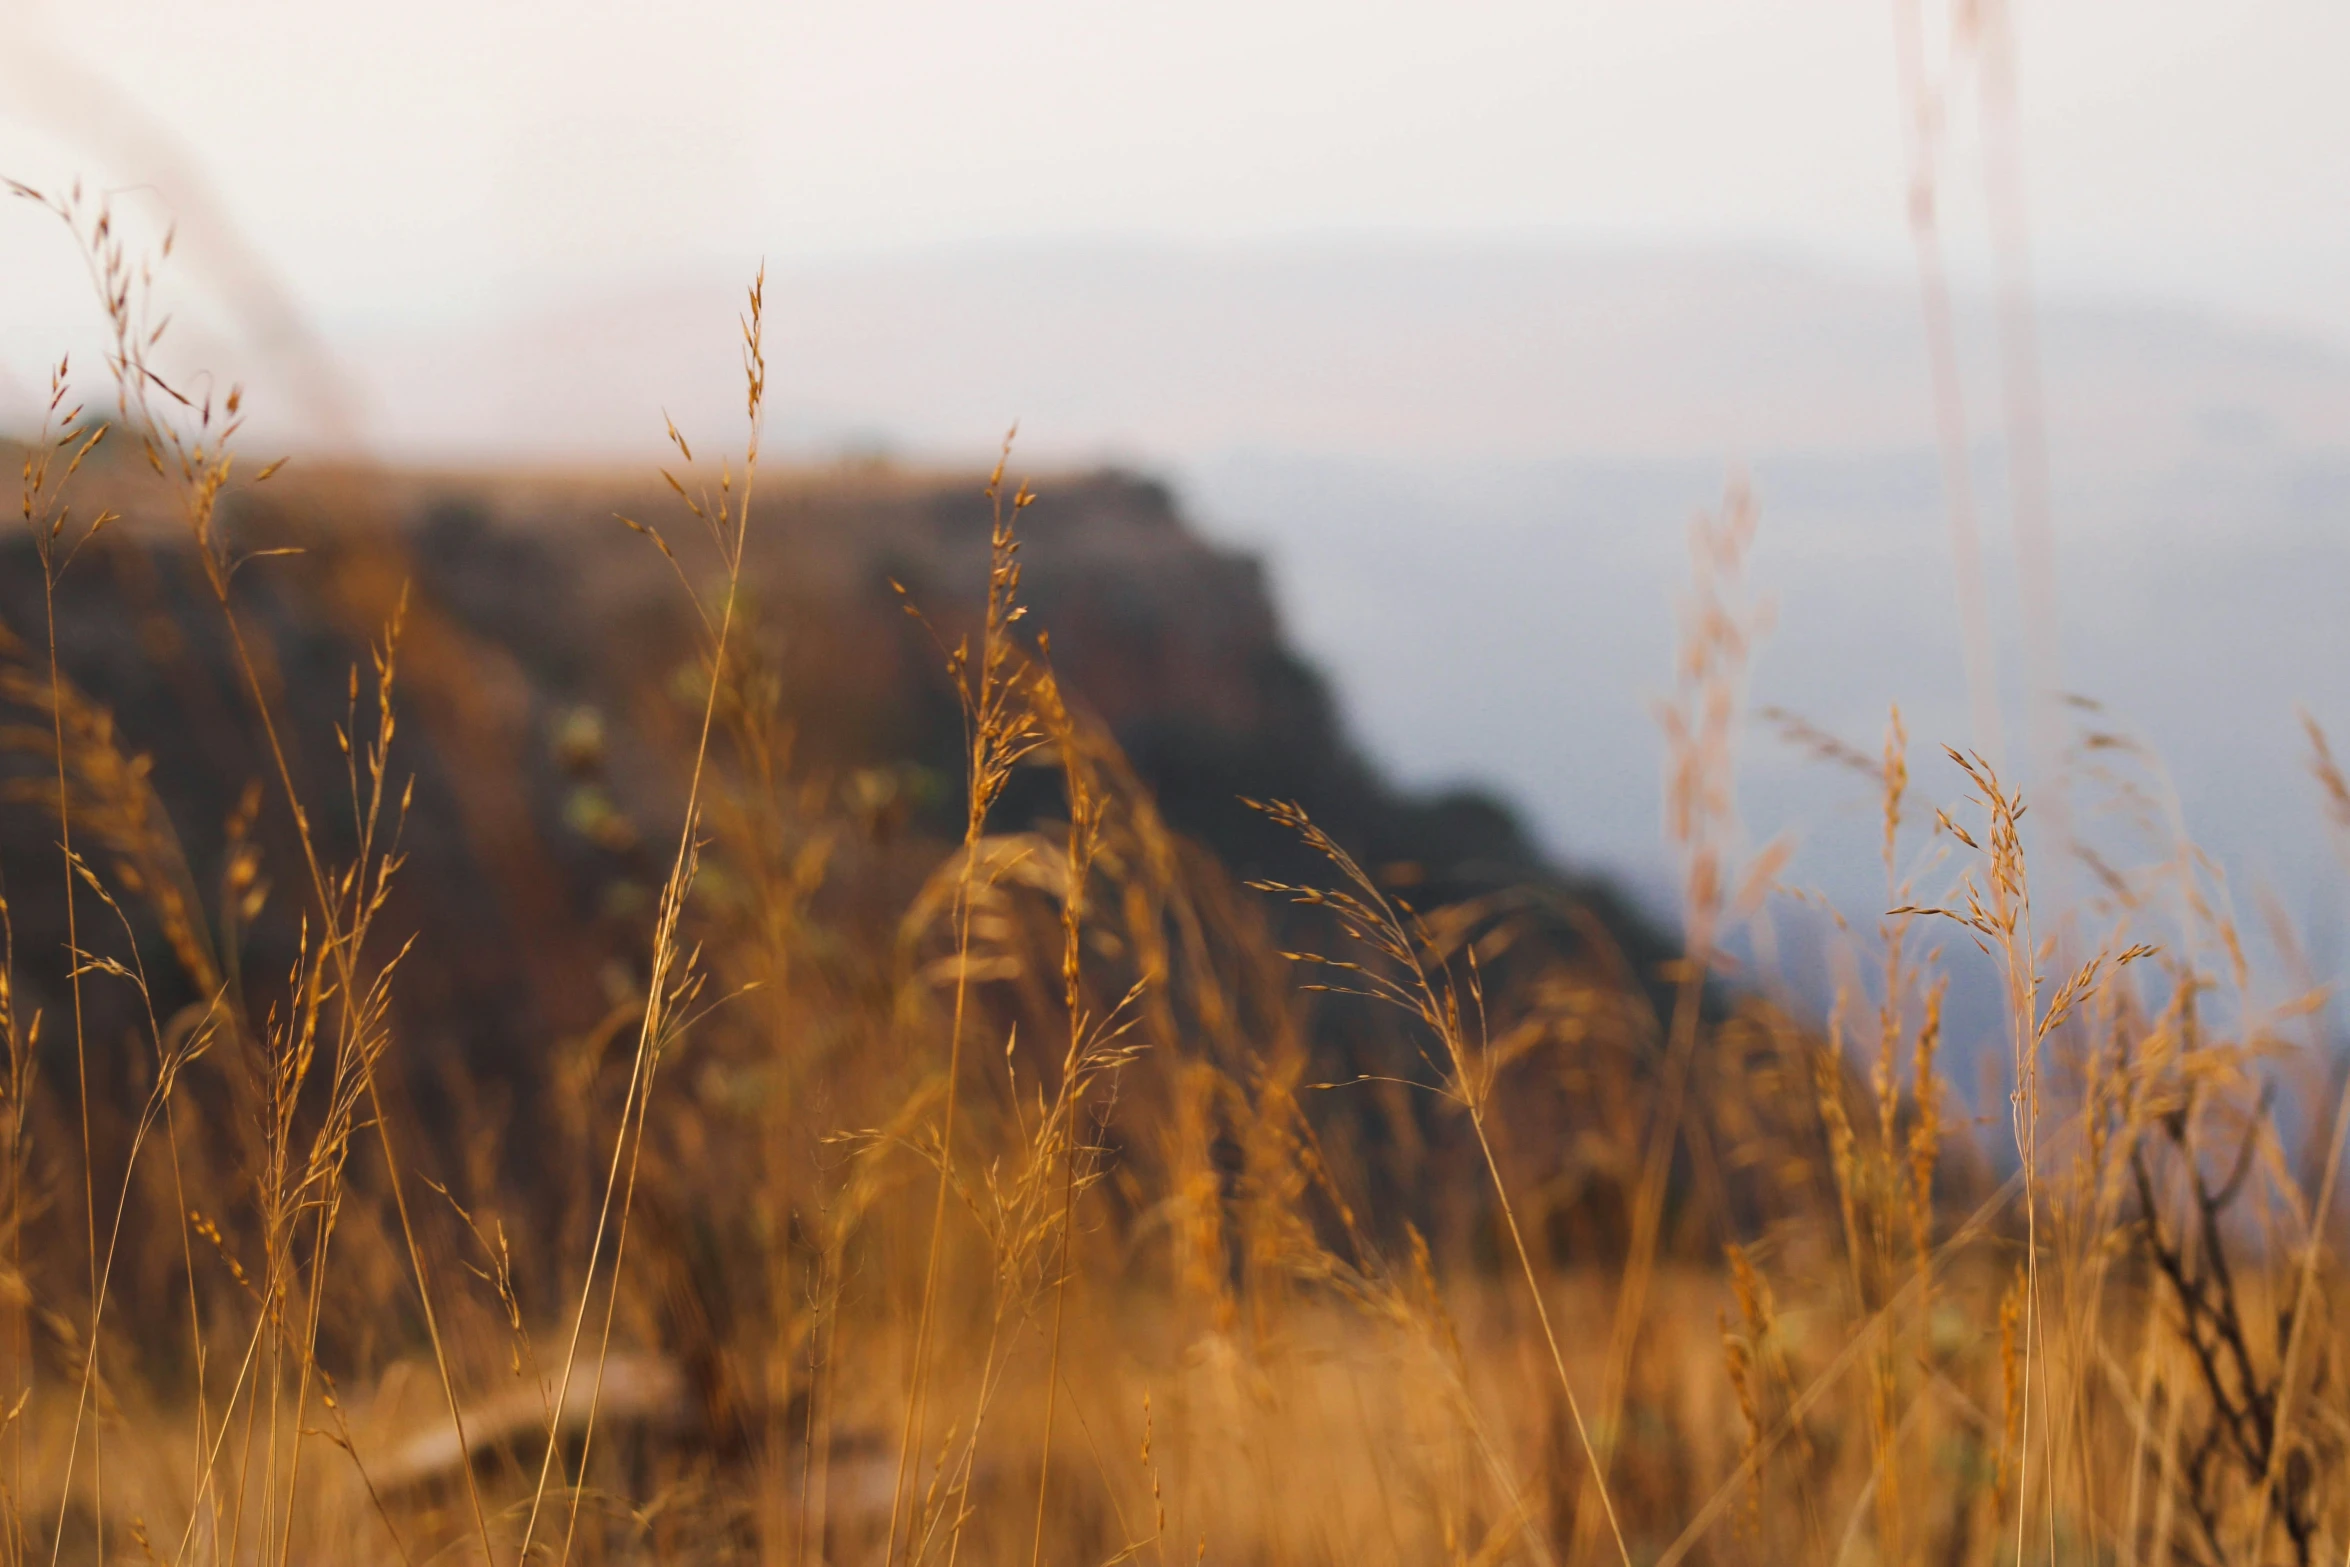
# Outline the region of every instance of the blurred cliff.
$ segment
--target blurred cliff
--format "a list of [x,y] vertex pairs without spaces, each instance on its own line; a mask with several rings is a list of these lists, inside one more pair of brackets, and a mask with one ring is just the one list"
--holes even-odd
[[[701,667],[686,593],[654,545],[618,520],[625,513],[675,539],[678,570],[698,573],[690,522],[659,481],[592,473],[392,472],[300,466],[241,497],[229,520],[245,549],[293,552],[254,560],[237,578],[237,599],[281,695],[297,778],[314,801],[342,798],[333,733],[349,724],[349,678],[403,601],[398,771],[416,774],[393,921],[419,943],[398,990],[410,1048],[433,1066],[534,1091],[550,1041],[581,1035],[638,984],[644,932],[682,792]],[[1048,477],[1023,522],[1024,593],[1064,686],[1113,736],[1171,827],[1242,877],[1310,878],[1313,860],[1243,800],[1296,800],[1388,884],[1429,907],[1508,888],[1535,889],[1597,923],[1637,974],[1653,970],[1670,946],[1605,884],[1550,863],[1502,801],[1471,791],[1417,794],[1395,787],[1355,746],[1324,678],[1288,641],[1256,557],[1202,540],[1156,482],[1099,470]],[[853,841],[835,846],[824,898],[832,914],[886,952],[894,921],[961,830],[963,725],[944,667],[947,646],[976,621],[987,579],[987,505],[976,477],[869,465],[795,471],[762,483],[749,565],[749,656],[778,741],[766,786],[810,819],[854,822]],[[125,515],[63,579],[58,651],[84,712],[136,776],[111,786],[148,797],[158,831],[182,844],[191,904],[211,902],[230,826],[267,775],[266,755],[236,690],[218,614],[156,494],[116,464],[97,478]],[[51,790],[38,655],[45,617],[30,546],[13,538],[0,553],[0,619],[13,633],[9,778],[21,801]],[[48,812],[0,812],[0,850],[21,952],[51,952],[64,941]],[[1064,809],[1050,767],[1021,778],[998,815],[1008,831]],[[293,959],[294,926],[282,918],[255,928],[247,969],[272,977]],[[299,856],[273,805],[252,821],[277,876],[293,876]],[[159,977],[171,971],[166,932],[140,925]],[[726,867],[712,865],[705,893],[726,896]],[[27,982],[63,983],[44,965]]]

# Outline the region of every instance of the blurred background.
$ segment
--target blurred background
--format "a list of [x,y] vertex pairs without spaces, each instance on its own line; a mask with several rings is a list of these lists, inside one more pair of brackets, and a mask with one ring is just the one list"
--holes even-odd
[[[1545,847],[1671,907],[1651,700],[1667,690],[1687,520],[1744,475],[1762,511],[1753,585],[1778,605],[1753,692],[1867,751],[1896,700],[1920,743],[1982,744],[2037,790],[2064,753],[2062,691],[2092,696],[2167,758],[2185,825],[2302,923],[2322,960],[2340,937],[2294,708],[2350,726],[2350,355],[2350,206],[2337,199],[2350,13],[2312,1],[1761,5],[1742,0],[1454,5],[906,3],[542,7],[421,0],[399,7],[0,2],[0,171],[43,185],[82,180],[179,227],[176,354],[252,385],[256,444],[413,462],[635,465],[660,454],[664,411],[693,437],[734,440],[741,396],[728,327],[760,260],[770,268],[771,444],[796,460],[972,467],[1017,418],[1022,461],[1040,472],[1109,463],[1166,481],[1196,528],[1264,557],[1290,637],[1331,676],[1355,738],[1403,782],[1488,785],[1523,810]],[[1743,740],[1744,812],[1754,834],[1803,833],[1788,880],[1874,913],[1873,789],[1823,790],[1816,764],[1760,729]],[[0,215],[0,428],[32,423],[56,345],[95,342],[74,255],[30,209]],[[1953,509],[1979,532],[1996,731],[1969,695]],[[1949,287],[1949,336],[1932,332],[1935,279]]]

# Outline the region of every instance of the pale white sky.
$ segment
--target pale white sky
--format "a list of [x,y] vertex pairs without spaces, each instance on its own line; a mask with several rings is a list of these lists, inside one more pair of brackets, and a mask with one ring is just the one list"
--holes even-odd
[[[164,186],[185,211],[196,179],[305,311],[333,327],[511,306],[515,295],[704,265],[1071,234],[1146,234],[1205,242],[1356,231],[1756,243],[1833,258],[1907,266],[1890,0],[1345,0],[995,0],[795,0],[795,4],[431,1],[358,7],[301,0],[0,0],[0,173]],[[2025,152],[2039,274],[2055,287],[2167,295],[2350,335],[2350,206],[2339,190],[2350,134],[2350,7],[2324,0],[2018,0]],[[0,325],[13,333],[54,270],[21,214],[0,219]],[[1981,230],[1964,104],[1955,110],[1951,227],[1962,258]],[[1928,27],[1947,37],[1946,4],[1933,3]]]

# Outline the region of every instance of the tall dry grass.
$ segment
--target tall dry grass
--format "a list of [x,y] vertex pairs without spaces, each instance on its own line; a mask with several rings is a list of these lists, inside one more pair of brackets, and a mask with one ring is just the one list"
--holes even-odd
[[[18,809],[53,827],[62,946],[2,953],[0,1553],[8,1561],[639,1560],[1154,1562],[2319,1561],[2350,1551],[2336,1191],[2350,1106],[2317,995],[2264,1007],[2218,873],[2186,840],[2150,759],[2088,712],[2073,765],[2113,806],[2079,842],[2034,836],[2024,796],[1973,751],[1918,764],[1898,711],[1873,752],[1778,713],[1785,733],[1876,794],[1887,912],[1831,931],[1837,1004],[1815,1023],[1780,1002],[1743,931],[1789,894],[1787,841],[1753,847],[1735,806],[1747,673],[1768,618],[1742,576],[1758,518],[1742,491],[1699,525],[1667,730],[1669,827],[1684,869],[1682,957],[1652,985],[1588,915],[1533,889],[1424,909],[1288,801],[1263,805],[1327,870],[1250,890],[1169,828],[1113,739],[1070,692],[1023,603],[1020,524],[1031,494],[997,469],[972,513],[990,548],[977,615],[915,613],[966,724],[959,841],[889,851],[931,861],[886,918],[838,892],[870,865],[879,783],[837,788],[795,765],[792,717],[753,623],[765,301],[754,284],[742,318],[747,443],[714,466],[673,429],[682,529],[639,518],[647,571],[672,571],[700,641],[680,694],[673,822],[638,966],[585,1034],[533,1042],[544,1095],[518,1109],[402,1036],[407,934],[388,923],[411,791],[397,742],[405,610],[392,612],[331,733],[292,730],[280,671],[244,584],[274,568],[237,533],[239,395],[205,396],[165,372],[156,280],[103,204],[26,191],[82,246],[109,331],[108,414],[89,414],[68,364],[23,464],[21,516],[50,614],[0,647]],[[146,514],[168,507],[211,600],[266,771],[202,858],[174,830],[172,789],[58,655],[56,591],[117,519],[81,498],[99,473]],[[1948,987],[1989,981],[2004,999],[2004,1113],[1981,1131],[1949,1081]],[[2100,890],[2081,908],[2035,906],[2034,871],[2049,854],[2078,859]],[[2350,788],[2313,722],[2313,773],[2336,836],[2350,836]],[[101,997],[136,1039],[93,1034]]]

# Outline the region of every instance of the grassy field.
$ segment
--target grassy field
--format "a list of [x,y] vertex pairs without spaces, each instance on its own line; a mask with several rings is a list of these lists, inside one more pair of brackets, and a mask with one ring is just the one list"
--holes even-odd
[[[409,933],[394,920],[411,786],[397,725],[408,622],[396,587],[338,725],[298,727],[247,582],[285,566],[239,534],[232,500],[277,480],[236,456],[239,398],[165,376],[155,280],[100,207],[41,196],[88,254],[113,344],[97,383],[60,365],[49,425],[24,452],[21,514],[48,611],[2,645],[13,798],[56,846],[42,885],[4,891],[63,911],[63,944],[10,943],[1,977],[0,1560],[1531,1563],[2327,1561],[2350,1547],[2350,1441],[2340,1391],[2342,1085],[2318,996],[2262,1008],[2216,870],[2165,826],[2150,761],[2085,728],[2081,781],[2146,817],[2134,864],[2037,832],[1990,762],[1887,731],[1867,748],[1781,720],[1830,767],[1867,774],[1880,798],[1886,913],[1836,930],[1833,1015],[1795,1017],[1745,952],[1788,867],[1781,841],[1754,848],[1734,805],[1746,668],[1765,625],[1742,571],[1759,519],[1738,491],[1699,526],[1665,725],[1668,829],[1684,872],[1680,958],[1644,975],[1599,930],[1569,943],[1511,894],[1420,908],[1409,867],[1362,866],[1296,802],[1259,803],[1315,872],[1247,886],[1170,827],[1105,728],[1066,694],[1021,591],[1024,490],[998,468],[972,506],[990,550],[975,614],[906,609],[964,715],[959,841],[874,840],[874,801],[802,770],[742,585],[760,543],[761,291],[742,318],[748,445],[717,461],[679,437],[668,514],[638,516],[644,572],[686,601],[700,644],[671,689],[675,798],[627,970],[579,975],[603,1021],[528,1045],[536,1091],[518,1098],[403,1036]],[[213,607],[262,773],[201,855],[173,827],[174,787],[62,667],[55,605],[128,494],[174,518]],[[1980,1118],[1948,1081],[1941,1001],[1954,972],[2003,988],[2005,1069]],[[2350,790],[2312,725],[2317,799],[2350,833]],[[2027,845],[2089,893],[2036,907]]]

